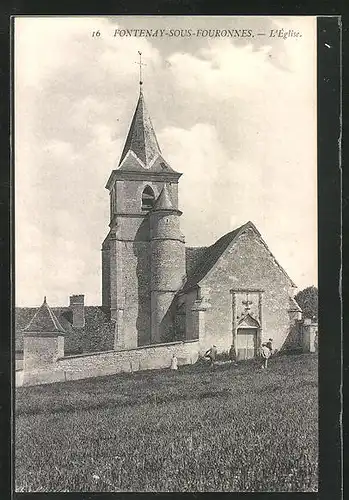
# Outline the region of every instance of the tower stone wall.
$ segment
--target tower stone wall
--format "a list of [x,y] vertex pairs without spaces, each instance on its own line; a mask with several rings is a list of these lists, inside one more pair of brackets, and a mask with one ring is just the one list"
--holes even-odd
[[182,285],[185,278],[185,246],[184,237],[181,232],[179,218],[181,213],[172,203],[167,185],[165,185],[150,216],[151,242],[151,339],[153,343],[169,340],[174,336],[174,312],[175,304],[173,303],[175,295]]

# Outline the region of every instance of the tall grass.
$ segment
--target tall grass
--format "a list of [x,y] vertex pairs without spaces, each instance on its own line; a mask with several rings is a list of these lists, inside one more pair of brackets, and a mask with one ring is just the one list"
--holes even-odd
[[252,363],[218,366],[214,371],[202,366],[182,367],[177,373],[158,371],[122,375],[42,386],[18,388],[16,392],[16,491],[317,491],[317,359],[312,354],[273,358],[267,371],[263,371]]

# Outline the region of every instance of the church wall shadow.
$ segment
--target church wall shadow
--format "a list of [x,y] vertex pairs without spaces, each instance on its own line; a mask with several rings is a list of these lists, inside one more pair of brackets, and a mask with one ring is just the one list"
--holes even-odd
[[301,321],[295,319],[295,323],[291,325],[288,333],[286,337],[284,342],[280,348],[280,353],[295,352],[303,350],[302,341]]
[[137,260],[136,267],[137,285],[137,292],[138,310],[136,322],[137,335],[138,345],[143,345],[150,344],[151,340],[151,326],[150,322],[151,318],[151,258],[150,235],[150,225],[149,216],[146,216],[140,225],[140,226],[136,233],[133,245],[133,252]]

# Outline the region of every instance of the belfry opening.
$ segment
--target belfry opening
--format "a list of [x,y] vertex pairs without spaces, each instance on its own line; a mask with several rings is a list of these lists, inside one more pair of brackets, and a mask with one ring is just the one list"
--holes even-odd
[[155,195],[153,190],[150,186],[146,186],[143,191],[142,196],[142,210],[150,210],[153,208],[155,201]]

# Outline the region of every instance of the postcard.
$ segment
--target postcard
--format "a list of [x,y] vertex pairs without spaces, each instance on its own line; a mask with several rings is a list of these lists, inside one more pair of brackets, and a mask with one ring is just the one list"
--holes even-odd
[[16,316],[15,460],[14,483],[17,492],[316,492],[318,488],[317,90],[317,40],[316,17],[122,16],[29,17],[19,16],[14,19],[14,101]]

